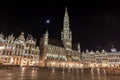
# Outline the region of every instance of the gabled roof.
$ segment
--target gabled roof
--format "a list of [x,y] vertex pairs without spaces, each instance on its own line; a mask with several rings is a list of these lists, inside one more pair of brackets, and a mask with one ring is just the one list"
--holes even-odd
[[62,40],[57,39],[53,38],[49,38],[48,42],[49,44],[61,47],[64,47]]

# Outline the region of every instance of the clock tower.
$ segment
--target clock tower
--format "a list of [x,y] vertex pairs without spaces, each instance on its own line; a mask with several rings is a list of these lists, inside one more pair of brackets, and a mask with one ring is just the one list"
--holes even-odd
[[71,61],[71,57],[72,43],[72,33],[69,27],[69,18],[67,10],[67,8],[65,8],[65,12],[63,24],[63,31],[61,33],[61,39],[63,42],[64,47],[66,51],[67,60],[70,61]]

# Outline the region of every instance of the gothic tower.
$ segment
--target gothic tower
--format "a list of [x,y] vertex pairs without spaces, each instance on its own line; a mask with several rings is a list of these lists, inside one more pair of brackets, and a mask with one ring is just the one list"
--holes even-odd
[[46,33],[42,36],[44,37],[40,39],[40,56],[41,60],[43,63],[42,64],[40,63],[43,67],[44,66],[46,65],[46,56],[48,45],[48,38],[49,34],[47,30]]
[[61,38],[63,42],[64,46],[66,50],[71,50],[72,46],[72,35],[71,31],[69,27],[69,18],[67,10],[67,8],[65,8],[65,12],[63,24],[63,30],[61,36]]
[[61,33],[61,39],[63,42],[64,47],[66,51],[66,54],[68,61],[71,61],[71,57],[72,43],[72,35],[71,31],[69,27],[69,18],[67,10],[67,8],[65,8],[65,12],[63,24],[63,31]]

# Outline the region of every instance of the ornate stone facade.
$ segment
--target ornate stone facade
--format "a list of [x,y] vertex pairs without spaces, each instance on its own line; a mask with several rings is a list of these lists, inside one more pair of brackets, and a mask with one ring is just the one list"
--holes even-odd
[[36,47],[36,40],[30,35],[27,36],[27,39],[24,38],[24,33],[22,32],[18,38],[16,38],[12,35],[9,35],[9,36],[5,38],[2,33],[1,35],[0,33],[0,62],[5,65],[13,65],[28,66],[34,66],[38,64],[39,56],[39,51],[40,53],[39,48],[40,47]]
[[98,67],[111,67],[120,66],[120,52],[117,52],[115,48],[113,48],[112,47],[111,52],[109,52],[102,50],[101,52],[97,51],[96,52],[92,51],[89,52],[87,49],[86,52],[82,52],[82,62],[84,65],[84,67],[95,67],[93,68]]
[[78,46],[73,46],[72,43],[72,33],[69,27],[69,18],[67,10],[67,8],[65,8],[65,12],[63,24],[63,31],[61,33],[61,40],[52,39],[48,37],[49,35],[48,31],[46,31],[46,32],[40,40],[40,57],[41,61],[40,65],[44,66],[48,66],[63,67],[79,67],[81,66],[80,61],[81,63],[80,54],[80,44],[76,45]]

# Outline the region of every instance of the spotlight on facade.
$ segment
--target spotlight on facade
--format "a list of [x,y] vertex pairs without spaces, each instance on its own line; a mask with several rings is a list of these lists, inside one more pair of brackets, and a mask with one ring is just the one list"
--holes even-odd
[[83,64],[80,64],[80,67],[83,67]]
[[106,64],[102,64],[103,67],[106,67],[108,65]]
[[13,62],[13,57],[10,62],[12,65],[14,61]]
[[4,46],[0,46],[0,50],[4,49],[5,47]]
[[56,65],[55,64],[55,62],[52,62],[52,66]]
[[90,64],[90,67],[94,67],[94,65],[92,64]]

